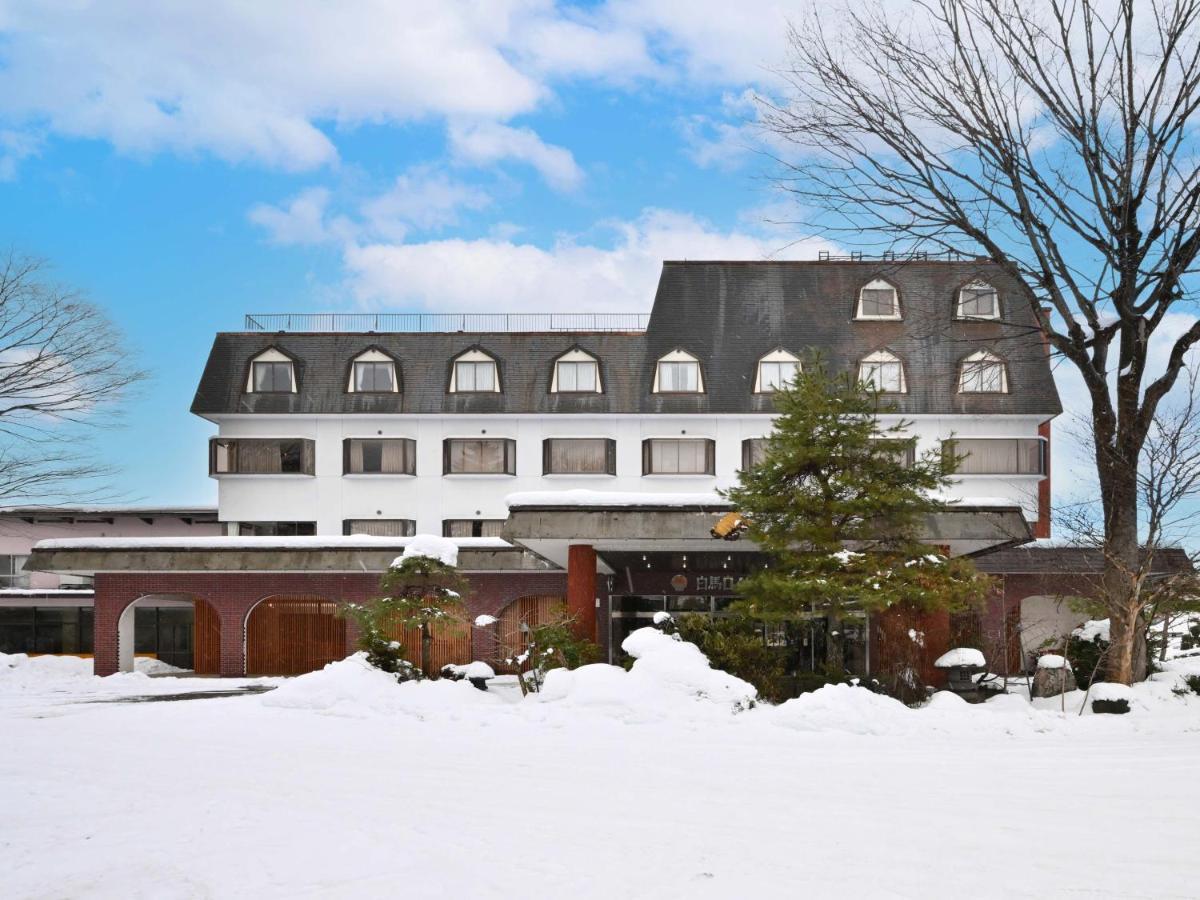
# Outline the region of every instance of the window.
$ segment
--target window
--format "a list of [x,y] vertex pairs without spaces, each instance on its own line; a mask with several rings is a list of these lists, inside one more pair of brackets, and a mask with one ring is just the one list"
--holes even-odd
[[999,319],[999,309],[998,294],[995,288],[985,282],[973,282],[962,287],[959,292],[957,310],[957,316],[961,318],[988,319]]
[[89,654],[93,652],[93,609],[89,607],[0,607],[0,653],[44,653]]
[[800,372],[800,362],[796,357],[786,351],[777,350],[765,356],[759,361],[754,391],[758,393],[766,393],[775,391],[786,385],[793,383]]
[[768,439],[764,438],[749,438],[742,441],[742,470],[746,471],[762,464],[766,458],[766,450]]
[[292,393],[292,366],[291,362],[267,361],[254,361],[253,366],[253,393]]
[[653,389],[653,393],[702,393],[704,389],[699,362],[695,357],[683,350],[676,350],[661,358],[657,364]]
[[505,520],[501,519],[448,519],[443,521],[443,536],[453,538],[476,537],[500,537]]
[[395,391],[394,364],[389,362],[366,360],[356,360],[353,365],[353,392],[368,393],[390,393]]
[[29,556],[26,555],[0,555],[0,588],[27,588],[29,584],[29,574],[21,570]]
[[985,351],[980,351],[965,358],[961,364],[959,386],[959,391],[963,393],[975,392],[982,393],[1006,393],[1008,388],[1005,363],[1000,358]]
[[343,521],[343,533],[348,536],[353,535],[361,535],[391,537],[409,537],[416,534],[416,525],[415,520],[407,519],[349,519]]
[[314,536],[316,532],[316,522],[277,521],[275,522],[239,522],[238,527],[239,536],[274,537],[279,536]]
[[615,475],[615,440],[599,438],[552,438],[543,441],[543,474],[590,474]]
[[1038,438],[979,438],[973,439],[958,439],[942,441],[944,463],[958,475],[982,474],[1033,475],[1044,475],[1044,443]]
[[571,351],[556,361],[552,388],[552,392],[561,393],[600,393],[598,362],[582,351]]
[[270,348],[257,354],[252,360],[245,390],[251,393],[293,393],[296,389],[296,380],[292,359],[277,348]]
[[210,442],[210,475],[235,474],[294,474],[313,475],[315,464],[315,443],[310,439],[237,439],[215,438]]
[[894,286],[881,279],[876,279],[863,286],[859,292],[856,314],[856,319],[882,319],[897,320],[901,318],[897,292]]
[[391,474],[414,475],[416,442],[412,439],[398,438],[379,439],[348,439],[343,442],[344,452],[344,474]]
[[500,389],[496,361],[486,353],[480,350],[469,350],[457,357],[452,368],[450,391],[458,393],[474,393],[499,392]]
[[715,442],[709,439],[697,438],[672,438],[668,439],[648,439],[643,442],[643,474],[674,474],[713,475],[715,470]]
[[444,474],[500,474],[515,475],[515,441],[510,439],[445,439],[444,444]]
[[906,389],[903,366],[899,358],[887,351],[879,351],[865,357],[859,365],[859,381],[868,389],[891,393],[904,393]]

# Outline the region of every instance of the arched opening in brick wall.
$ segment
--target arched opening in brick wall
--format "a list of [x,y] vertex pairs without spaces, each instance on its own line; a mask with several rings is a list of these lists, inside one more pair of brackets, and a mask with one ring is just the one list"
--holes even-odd
[[322,596],[306,594],[277,594],[260,599],[247,614],[245,629],[246,675],[298,675],[320,669],[329,663],[346,657],[346,620],[337,614],[338,604]]
[[219,673],[220,643],[219,619],[213,607],[202,598],[188,594],[163,592],[143,595],[126,606],[118,620],[118,671],[134,671],[136,657],[155,659],[169,666],[202,674],[215,674]]
[[562,596],[542,595],[519,597],[504,607],[499,614],[496,630],[496,646],[490,656],[497,671],[512,672],[527,670],[527,665],[518,666],[506,664],[505,660],[517,657],[524,651],[529,631],[541,625],[563,618],[567,615],[566,599]]

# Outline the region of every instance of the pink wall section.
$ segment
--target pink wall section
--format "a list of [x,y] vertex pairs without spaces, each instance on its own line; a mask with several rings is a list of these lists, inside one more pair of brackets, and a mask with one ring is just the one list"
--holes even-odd
[[[91,514],[73,522],[62,521],[28,522],[18,516],[0,513],[0,555],[28,555],[34,544],[46,539],[94,537],[201,537],[221,534],[221,525],[214,521],[205,522],[187,521],[177,516],[161,515],[144,517],[116,512],[106,518],[100,513]],[[59,576],[49,573],[29,572],[29,588],[53,589],[60,585]]]

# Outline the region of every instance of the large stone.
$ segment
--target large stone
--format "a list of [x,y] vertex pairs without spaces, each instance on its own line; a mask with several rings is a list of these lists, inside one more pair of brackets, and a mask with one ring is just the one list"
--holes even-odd
[[1034,676],[1031,692],[1033,697],[1037,698],[1052,697],[1077,689],[1077,684],[1074,673],[1068,665],[1055,668],[1039,667]]

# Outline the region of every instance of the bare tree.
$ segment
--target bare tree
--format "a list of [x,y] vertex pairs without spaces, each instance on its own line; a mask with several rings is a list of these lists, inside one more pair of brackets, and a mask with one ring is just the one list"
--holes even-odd
[[100,309],[84,300],[77,292],[61,287],[49,279],[44,261],[10,252],[0,258],[0,504],[61,502],[66,499],[95,498],[101,489],[97,480],[110,473],[87,454],[86,432],[111,422],[112,408],[145,374],[130,364],[119,333]]
[[[1079,369],[1089,395],[1107,558],[1103,589],[1112,626],[1109,678],[1130,683],[1135,636],[1146,599],[1133,573],[1138,570],[1138,463],[1159,403],[1179,378],[1188,349],[1200,340],[1200,319],[1175,336],[1159,366],[1150,366],[1149,341],[1171,312],[1196,310],[1195,276],[1200,244],[1200,170],[1195,117],[1200,98],[1200,0],[1117,0],[1100,8],[1090,0],[1048,0],[1039,4],[1002,0],[915,0],[901,23],[868,3],[830,17],[828,7],[791,30],[787,100],[764,108],[767,129],[799,148],[782,183],[810,208],[825,211],[819,224],[840,238],[896,247],[932,246],[984,257],[1027,285],[1033,314],[1053,352]],[[822,21],[837,21],[836,35]]]

